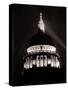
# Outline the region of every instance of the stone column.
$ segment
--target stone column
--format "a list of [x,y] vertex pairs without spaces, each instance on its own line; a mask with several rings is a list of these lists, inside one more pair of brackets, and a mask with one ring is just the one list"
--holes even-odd
[[40,55],[40,67],[43,67],[43,55]]
[[44,58],[45,58],[44,61],[44,66],[47,67],[47,55],[45,55]]
[[54,61],[53,63],[54,59],[53,54],[51,57],[51,67],[54,67]]
[[29,68],[32,68],[32,58],[30,56],[29,61]]
[[36,58],[36,67],[39,67],[39,55],[37,55]]
[[35,58],[32,62],[33,65],[36,65],[36,61]]
[[26,69],[29,69],[29,58],[27,58],[25,63],[26,67]]
[[54,57],[53,61],[54,63],[54,67],[56,67],[56,60],[55,56],[52,57]]
[[48,58],[48,63],[50,66],[51,62],[51,58]]
[[24,64],[24,68],[26,69],[26,61]]
[[56,67],[59,68],[60,68],[60,63],[57,56],[56,59]]

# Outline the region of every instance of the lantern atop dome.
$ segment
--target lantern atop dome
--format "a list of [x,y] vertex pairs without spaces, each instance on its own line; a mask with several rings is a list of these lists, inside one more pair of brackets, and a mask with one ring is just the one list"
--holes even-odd
[[45,32],[45,25],[42,17],[42,13],[40,11],[40,19],[38,24],[38,28],[43,32]]

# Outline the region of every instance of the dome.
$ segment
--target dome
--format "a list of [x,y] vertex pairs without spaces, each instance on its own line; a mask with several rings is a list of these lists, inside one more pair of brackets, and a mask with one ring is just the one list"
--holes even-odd
[[53,47],[54,44],[51,38],[48,34],[44,33],[39,30],[38,29],[38,33],[34,36],[32,38],[30,42],[31,46],[34,45],[52,45]]
[[38,23],[38,30],[37,34],[33,36],[30,42],[30,46],[39,45],[49,45],[54,46],[54,44],[50,36],[46,33],[45,26],[42,16],[42,13],[40,13],[40,19]]
[[45,32],[45,25],[42,19],[42,14],[40,14],[40,20],[38,26],[38,31],[36,35],[34,35],[30,41],[29,47],[28,47],[26,51],[27,51],[26,55],[25,56],[24,68],[27,69],[34,68],[34,66],[37,68],[46,67],[51,66],[49,67],[60,68],[59,56],[57,55],[56,51],[56,47],[54,47],[53,39]]

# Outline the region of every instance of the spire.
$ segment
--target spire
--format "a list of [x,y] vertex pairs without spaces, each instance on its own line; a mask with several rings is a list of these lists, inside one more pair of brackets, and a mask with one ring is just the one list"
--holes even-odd
[[45,25],[42,18],[42,13],[40,11],[40,19],[38,24],[38,28],[43,32],[45,32]]

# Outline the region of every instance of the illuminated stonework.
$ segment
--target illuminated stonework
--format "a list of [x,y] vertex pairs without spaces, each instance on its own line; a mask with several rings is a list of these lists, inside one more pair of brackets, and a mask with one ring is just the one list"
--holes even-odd
[[[40,41],[40,40],[37,41],[36,39],[37,44],[35,42],[34,45],[29,46],[26,51],[26,55],[24,59],[24,67],[25,69],[32,69],[35,66],[36,68],[42,68],[42,67],[45,67],[45,68],[47,67],[50,66],[51,68],[60,68],[60,61],[59,61],[60,57],[59,57],[59,54],[57,53],[56,47],[54,45],[51,44],[51,40],[50,40],[51,38],[48,38],[49,36],[47,36],[47,38],[45,36],[47,35],[45,34],[45,25],[42,18],[42,13],[40,13],[40,20],[38,25],[38,27],[43,33],[42,32],[40,38],[42,38],[41,40],[43,41],[42,39],[43,39],[43,37],[45,37],[44,39],[46,39],[47,42],[44,41],[44,44],[42,43],[40,45],[38,41]],[[40,35],[38,34],[38,35]],[[44,34],[43,33],[44,33]],[[37,37],[38,37],[38,36]],[[42,37],[41,37],[42,36]]]
[[30,59],[32,56],[30,58],[28,57],[26,58],[26,62],[24,64],[24,68],[26,69],[33,68],[35,65],[37,68],[42,67],[47,67],[49,64],[51,67],[60,68],[60,63],[58,58],[56,57],[58,56],[52,56],[49,58],[48,59],[47,55],[37,55],[35,59]]
[[34,45],[36,46],[32,46],[27,49],[27,53],[31,53],[44,52],[48,52],[51,53],[49,52],[54,53],[56,52],[56,48],[54,46],[48,45]]

